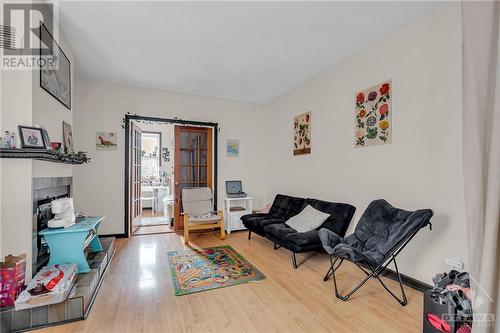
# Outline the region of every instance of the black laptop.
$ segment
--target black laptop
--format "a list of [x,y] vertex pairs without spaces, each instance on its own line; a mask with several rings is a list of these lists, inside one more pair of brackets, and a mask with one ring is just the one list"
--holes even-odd
[[242,182],[237,180],[232,180],[230,181],[226,181],[226,189],[227,197],[230,198],[243,198],[247,196],[247,195],[242,189]]

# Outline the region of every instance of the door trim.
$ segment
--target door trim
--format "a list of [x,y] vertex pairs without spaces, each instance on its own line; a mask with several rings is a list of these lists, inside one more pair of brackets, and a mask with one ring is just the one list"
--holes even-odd
[[[174,202],[174,231],[182,230],[184,226],[181,210],[181,202],[180,198],[181,194],[177,187],[184,183],[180,181],[181,175],[180,169],[182,168],[181,157],[182,145],[181,133],[206,133],[207,137],[207,146],[206,150],[207,154],[206,159],[206,186],[213,189],[214,176],[213,167],[213,155],[214,151],[213,142],[213,129],[210,127],[200,127],[181,125],[174,125],[174,135],[176,143],[174,149],[174,184],[173,188]],[[196,186],[200,185],[199,183],[191,186]],[[199,164],[199,154],[197,161]],[[187,181],[187,183],[192,183],[194,182]],[[197,176],[199,179],[199,175],[197,172]],[[197,151],[200,152],[201,148]]]
[[124,233],[118,235],[122,237],[130,237],[130,229],[128,224],[129,216],[129,199],[130,201],[129,192],[129,175],[127,171],[129,167],[129,152],[130,140],[129,136],[130,132],[130,122],[134,120],[169,123],[184,125],[211,127],[213,128],[213,154],[214,158],[213,163],[213,181],[214,211],[217,211],[217,193],[218,171],[218,123],[186,120],[180,119],[175,119],[155,117],[125,114],[124,120],[125,136],[125,168],[124,183],[125,187],[124,200],[124,206],[125,210],[124,219]]

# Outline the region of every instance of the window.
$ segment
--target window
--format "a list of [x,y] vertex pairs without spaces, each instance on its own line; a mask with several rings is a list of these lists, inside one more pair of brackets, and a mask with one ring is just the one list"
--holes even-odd
[[143,181],[155,181],[159,180],[160,173],[161,143],[161,134],[159,133],[143,132],[141,142],[142,155],[141,172],[141,177]]

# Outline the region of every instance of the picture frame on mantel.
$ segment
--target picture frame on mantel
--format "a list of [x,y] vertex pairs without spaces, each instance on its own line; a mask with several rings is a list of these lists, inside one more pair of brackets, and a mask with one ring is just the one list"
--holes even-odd
[[60,46],[54,39],[52,35],[42,22],[40,22],[39,35],[40,33],[40,46],[39,50],[40,62],[40,87],[43,89],[68,109],[71,110],[71,95],[72,91],[71,82],[71,64],[68,58]]
[[18,126],[20,139],[21,143],[21,148],[42,149],[46,149],[46,145],[43,131],[41,128],[26,126]]
[[68,153],[74,153],[73,140],[72,132],[72,128],[70,124],[64,121],[62,122],[63,134],[63,139],[64,145]]

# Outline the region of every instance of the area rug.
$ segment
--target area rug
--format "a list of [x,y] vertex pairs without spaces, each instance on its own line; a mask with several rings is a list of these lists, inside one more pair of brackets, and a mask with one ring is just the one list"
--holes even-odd
[[151,226],[162,225],[166,225],[168,224],[168,220],[163,216],[160,216],[156,217],[141,217],[140,224],[142,226]]
[[174,283],[175,291],[176,296],[184,295],[193,293],[203,291],[262,280],[267,277],[263,274],[231,247],[226,245],[201,249],[176,250],[168,253],[170,269]]

